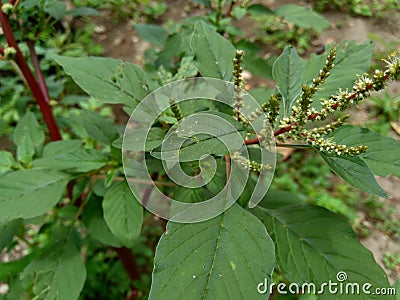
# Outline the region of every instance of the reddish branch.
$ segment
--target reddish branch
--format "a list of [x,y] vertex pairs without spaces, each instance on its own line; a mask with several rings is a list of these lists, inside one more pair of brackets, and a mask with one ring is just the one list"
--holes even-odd
[[50,98],[46,82],[45,81],[43,74],[40,67],[39,62],[34,46],[34,42],[32,41],[28,41],[27,43],[29,48],[32,61],[39,83],[42,93],[45,98],[46,102],[48,103],[50,102]]
[[227,11],[225,15],[225,17],[230,17],[235,4],[235,1],[231,1]]
[[228,183],[229,180],[230,173],[231,171],[230,156],[227,154],[225,154],[225,158],[226,170],[226,177]]
[[[117,254],[119,258],[119,259],[127,272],[131,280],[131,281],[138,280],[139,280],[141,276],[141,272],[136,260],[135,256],[133,254],[131,249],[124,247],[120,248],[113,248],[114,250]],[[130,299],[136,299],[136,298],[138,294],[138,290],[133,286],[132,287],[131,294],[129,298]]]
[[[288,132],[294,127],[298,124],[294,123],[287,126],[274,131],[274,136],[277,136],[284,133]],[[261,137],[257,137],[251,139],[245,140],[245,144],[248,145],[253,144],[257,144],[263,140],[263,138]],[[316,119],[319,114],[317,113],[312,113],[308,118],[308,120],[312,120]],[[348,97],[348,101],[354,99],[357,95],[357,93],[353,93]],[[371,83],[366,86],[366,91],[371,90],[373,87],[373,83]],[[332,109],[337,109],[340,103],[336,103],[331,106]],[[384,79],[388,79],[389,74],[385,74]]]
[[[2,10],[2,1],[0,0],[0,23],[2,27],[4,35],[7,41],[8,45],[16,50],[14,59],[21,71],[33,95],[39,106],[53,141],[60,140],[62,139],[59,128],[49,105],[49,96],[47,86],[39,65],[39,61],[35,52],[33,42],[28,42],[29,47],[32,60],[39,82],[37,82],[29,66],[18,45],[11,27],[9,18]],[[114,249],[132,281],[134,280],[140,279],[141,273],[137,263],[136,258],[129,248],[115,248]],[[130,299],[135,299],[137,296],[137,290],[133,287]],[[73,181],[69,184],[68,191],[69,195],[72,199]],[[18,1],[10,0],[9,3],[14,4],[18,3]],[[4,55],[4,49],[0,49],[0,54]]]
[[[40,87],[30,69],[27,62],[20,49],[15,39],[9,20],[8,16],[0,9],[0,23],[3,29],[3,32],[9,46],[16,50],[15,61],[20,69],[31,91],[39,106],[50,133],[50,135],[53,141],[61,140],[61,136],[59,128],[56,122],[50,107]],[[0,0],[0,8],[3,4]]]

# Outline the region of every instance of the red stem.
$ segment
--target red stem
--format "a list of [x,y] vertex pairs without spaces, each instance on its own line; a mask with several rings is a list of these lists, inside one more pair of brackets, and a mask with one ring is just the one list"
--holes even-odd
[[[141,275],[141,272],[136,260],[136,259],[131,250],[131,249],[124,247],[120,248],[113,248],[114,250],[117,254],[122,264],[127,272],[129,276],[132,281],[140,279]],[[132,285],[131,295],[128,299],[136,299],[138,293],[137,289],[133,286]]]
[[230,169],[231,171],[230,156],[227,154],[225,154],[226,170],[226,177],[227,181],[229,181]]
[[[26,80],[31,91],[39,106],[50,133],[50,135],[53,141],[61,140],[61,136],[59,128],[52,113],[51,109],[48,103],[46,102],[45,97],[39,85],[33,75],[24,56],[23,55],[15,39],[9,20],[8,16],[0,9],[0,22],[2,26],[4,35],[7,41],[8,45],[16,50],[15,59],[16,62]],[[0,0],[0,7],[2,6],[2,2]]]
[[39,83],[42,93],[45,98],[45,100],[48,104],[50,102],[50,98],[46,82],[45,81],[43,74],[40,67],[38,58],[36,54],[33,41],[29,40],[27,43],[30,51],[32,61]]
[[230,5],[225,15],[225,17],[230,17],[234,6],[235,5],[235,1],[232,1],[231,0]]
[[[289,131],[295,126],[298,124],[294,123],[287,126],[274,131],[274,136],[278,136],[279,135],[285,133]],[[245,144],[248,145],[253,144],[257,144],[263,140],[263,138],[261,137],[257,137],[251,139],[245,140]],[[311,114],[308,118],[308,120],[313,120],[320,114],[316,113],[313,113],[315,114]],[[353,93],[347,98],[350,100],[354,99],[357,95],[357,93]],[[369,90],[373,88],[373,83],[371,83],[367,85],[365,89]],[[340,103],[336,103],[331,106],[332,109],[336,109]],[[383,78],[386,80],[389,76],[387,72]]]

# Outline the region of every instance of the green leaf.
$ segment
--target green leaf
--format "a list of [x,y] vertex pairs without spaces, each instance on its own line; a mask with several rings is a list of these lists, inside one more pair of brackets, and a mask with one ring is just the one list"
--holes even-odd
[[87,110],[83,110],[81,117],[83,118],[83,124],[88,134],[93,138],[104,144],[108,145],[112,143],[118,135],[116,127],[111,119],[104,117],[93,111]]
[[292,46],[288,46],[278,58],[273,65],[272,74],[275,81],[278,89],[282,96],[283,97],[281,106],[283,111],[283,115],[286,116],[290,114],[291,108],[296,100],[300,95],[302,91],[302,87],[304,68],[305,61],[297,55],[296,49]]
[[381,176],[386,176],[390,174],[400,177],[400,142],[389,137],[383,136],[366,128],[362,128],[350,125],[346,125],[341,127],[332,134],[334,141],[340,144],[344,144],[350,146],[357,146],[364,145],[368,146],[367,152],[360,155],[361,158],[366,162],[373,172],[375,174]]
[[265,299],[269,296],[258,294],[256,286],[266,278],[270,281],[275,262],[274,247],[263,225],[253,216],[238,205],[234,205],[221,215],[209,220],[198,223],[185,224],[168,222],[167,231],[162,236],[156,249],[155,264],[153,272],[153,279],[149,299],[247,299]]
[[360,157],[356,156],[337,156],[321,152],[319,153],[325,161],[334,172],[345,181],[351,185],[368,193],[382,197],[387,197],[386,192],[380,187],[375,178],[372,172],[368,166]]
[[166,30],[159,26],[151,24],[136,24],[134,27],[137,33],[140,37],[142,39],[152,44],[159,46],[164,46],[167,37],[167,33]]
[[5,151],[0,151],[0,175],[1,175],[11,170],[12,168],[12,167],[16,166],[16,163],[13,156],[11,152]]
[[47,169],[27,169],[6,174],[0,178],[0,224],[18,218],[30,218],[40,216],[55,205],[60,199],[64,193],[66,185],[70,179],[70,175],[56,171]]
[[0,251],[10,243],[20,227],[21,223],[21,219],[16,219],[14,220],[0,224]]
[[395,287],[395,293],[396,295],[395,300],[400,300],[400,280],[396,280],[392,286],[394,289]]
[[[343,283],[360,283],[360,290],[363,283],[370,283],[374,287],[388,287],[389,283],[384,272],[374,259],[373,255],[361,245],[351,227],[346,221],[337,215],[323,208],[317,206],[300,204],[290,205],[282,204],[281,206],[277,205],[273,208],[266,208],[271,200],[278,204],[279,200],[266,197],[252,212],[264,223],[275,243],[278,266],[289,281],[299,283],[314,283],[319,288],[330,281],[337,283],[337,272],[346,272],[348,279]],[[362,293],[358,295],[354,294],[339,294],[331,294],[325,286],[325,292],[318,295],[319,299],[357,299],[361,300],[368,299],[394,299],[389,296],[366,295]]]
[[60,20],[65,14],[67,9],[66,2],[57,0],[51,0],[49,1],[45,1],[44,10],[47,13],[51,16],[58,20]]
[[297,26],[301,28],[308,29],[312,29],[318,32],[320,32],[324,30],[330,26],[329,21],[319,14],[307,7],[303,6],[289,4],[287,5],[283,5],[279,7],[275,10],[275,14],[283,17],[290,22]]
[[[178,157],[180,161],[188,161],[199,160],[204,154],[211,154],[220,156],[224,155],[227,151],[226,145],[230,145],[232,149],[240,149],[244,137],[246,133],[242,125],[230,116],[222,113],[209,112],[207,113],[199,113],[193,117],[189,116],[180,123],[179,129],[169,135],[167,135],[163,142],[163,159],[175,161]],[[199,132],[203,132],[214,133],[214,135],[208,134],[201,134],[193,135],[193,124],[196,119],[202,117],[202,124],[197,124],[195,129]],[[151,154],[157,158],[161,157],[161,152],[152,152]],[[222,118],[228,122],[221,122],[219,118]]]
[[35,116],[32,112],[27,112],[17,125],[14,131],[13,140],[17,147],[17,156],[18,160],[27,163],[31,162],[36,150],[44,143],[45,137],[42,127],[39,124]]
[[106,193],[102,204],[104,213],[104,218],[111,231],[117,239],[127,247],[132,248],[141,231],[143,219],[143,208],[136,198],[134,196],[126,182],[123,181],[110,188]]
[[103,198],[93,195],[92,195],[86,204],[85,209],[82,215],[82,219],[88,231],[93,238],[103,243],[103,244],[115,247],[121,247],[122,243],[114,236],[104,219],[103,215],[104,215],[102,204]]
[[260,4],[253,4],[248,7],[247,10],[250,15],[254,17],[259,17],[267,15],[271,15],[275,13],[271,10],[271,9],[264,5]]
[[272,72],[273,64],[276,58],[275,56],[272,56],[265,60],[257,56],[259,55],[245,55],[243,59],[244,61],[245,69],[251,72],[252,74],[259,75],[267,79],[273,79],[272,74]]
[[[35,251],[25,256],[21,259],[8,262],[4,262],[0,263],[0,281],[10,282],[10,278],[14,277],[16,274],[20,274],[32,260],[36,255]],[[17,298],[13,298],[8,292],[7,295],[10,298],[1,298],[1,295],[0,298],[1,300],[6,299],[19,299]]]
[[78,298],[86,279],[86,269],[79,252],[74,242],[74,238],[72,233],[64,234],[59,237],[58,241],[47,249],[37,257],[33,259],[20,276],[23,278],[32,274],[34,276],[33,285],[33,293],[41,299],[50,300],[56,299],[59,300],[73,300]]
[[211,26],[202,21],[198,21],[195,25],[191,42],[191,46],[195,55],[194,63],[203,77],[209,77],[221,79],[229,81],[232,79],[233,63],[232,61],[235,55],[235,49],[229,41],[215,31],[215,29]]
[[63,141],[58,141],[49,143],[44,147],[42,158],[34,160],[31,164],[35,167],[40,167],[61,170],[67,170],[71,172],[83,173],[101,168],[109,162],[109,158],[104,155],[100,150],[94,149],[87,149],[83,148],[82,141],[78,140],[65,140]]
[[[141,128],[136,128],[138,129],[128,131],[124,136],[119,138],[113,142],[113,146],[117,148],[122,149],[122,144],[124,140],[124,146],[132,151],[135,150],[141,151],[138,146],[143,136],[147,131],[147,129]],[[145,150],[148,151],[161,145],[165,134],[165,131],[158,127],[152,127],[148,132],[145,146]]]
[[[354,42],[346,41],[338,45],[336,58],[334,62],[335,66],[330,72],[330,75],[323,84],[319,86],[320,90],[316,92],[314,99],[320,100],[323,99],[327,99],[332,95],[338,94],[338,88],[347,89],[351,89],[356,78],[356,74],[363,74],[368,71],[374,47],[371,41],[358,45],[357,46]],[[314,76],[316,77],[320,69],[322,69],[325,62],[325,56],[320,56],[312,55],[310,59],[305,67],[307,76],[304,80],[310,82]],[[316,103],[315,107],[319,108],[320,104]],[[317,69],[315,65],[319,65]]]
[[71,9],[66,12],[65,15],[74,16],[72,17],[87,16],[101,16],[101,13],[97,10],[93,8],[89,7],[80,7],[72,9]]
[[61,56],[55,56],[56,62],[62,66],[67,74],[69,74],[80,87],[91,96],[105,103],[121,103],[133,108],[148,94],[149,90],[147,82],[147,78],[145,72],[136,65],[129,63],[125,63],[119,60],[110,58],[92,57],[73,58]]

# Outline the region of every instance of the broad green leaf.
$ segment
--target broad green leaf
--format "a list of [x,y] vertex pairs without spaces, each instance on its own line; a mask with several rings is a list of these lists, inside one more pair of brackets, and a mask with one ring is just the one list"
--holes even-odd
[[262,105],[267,102],[269,101],[272,91],[270,88],[266,87],[260,87],[262,88],[258,88],[250,90],[249,93],[260,105]]
[[300,57],[299,57],[294,47],[289,45],[278,58],[273,65],[272,74],[277,86],[277,87],[283,98],[281,107],[283,112],[283,116],[287,116],[291,113],[291,108],[297,99],[300,95],[302,91],[302,87],[304,68],[305,61]]
[[[21,258],[22,259],[6,262],[0,262],[0,281],[9,282],[10,278],[11,278],[17,274],[20,274],[36,255],[36,253],[31,253]],[[3,298],[0,296],[0,300],[7,299],[13,299],[7,292],[7,296],[10,296],[9,298]]]
[[245,55],[243,59],[244,61],[244,65],[246,70],[250,71],[251,73],[255,75],[259,75],[267,79],[273,79],[272,74],[272,70],[273,64],[276,58],[275,56],[272,56],[265,60],[266,59],[262,59],[257,55],[253,55],[249,54],[251,55]]
[[125,63],[117,59],[110,58],[92,57],[70,58],[71,57],[55,56],[56,62],[62,66],[67,74],[69,74],[80,87],[91,96],[105,103],[121,103],[133,108],[148,94],[149,90],[147,83],[147,78],[145,72],[136,65],[129,63]]
[[102,143],[108,145],[112,143],[118,135],[116,127],[111,119],[106,118],[93,111],[87,110],[83,110],[81,117],[83,118],[83,124],[89,136]]
[[[199,160],[203,155],[210,154],[221,156],[228,152],[226,145],[230,145],[231,149],[240,149],[243,143],[243,140],[246,133],[242,125],[230,116],[225,114],[212,112],[197,114],[193,118],[190,116],[182,121],[176,131],[166,136],[163,142],[163,159],[177,161],[178,157],[180,161],[188,161]],[[161,158],[161,152],[151,152],[154,157]],[[198,123],[195,118],[201,118],[202,122],[194,126],[193,124]],[[206,132],[211,134],[195,134],[195,130],[198,132]],[[220,118],[224,119],[227,122],[221,122]]]
[[233,64],[232,60],[235,55],[235,49],[229,41],[215,31],[215,29],[211,26],[202,21],[198,21],[195,25],[191,42],[191,46],[195,55],[194,63],[203,77],[211,77],[230,81],[232,78]]
[[271,10],[271,9],[264,5],[260,4],[252,4],[254,5],[250,5],[247,9],[248,12],[251,16],[258,17],[266,15],[271,15],[275,13]]
[[60,300],[71,300],[78,299],[80,293],[84,285],[86,278],[86,270],[79,251],[74,242],[74,237],[72,233],[63,233],[53,245],[48,248],[41,254],[32,260],[22,273],[21,277],[23,278],[30,275],[34,275],[33,288],[34,294],[38,297],[37,299],[51,300],[55,299]]
[[94,149],[87,149],[81,148],[73,152],[64,153],[60,153],[52,156],[47,156],[33,161],[32,164],[35,167],[41,167],[80,173],[88,172],[94,170],[99,169],[107,165],[109,159],[101,153],[101,151]]
[[103,244],[115,247],[121,247],[122,243],[115,237],[106,223],[103,216],[104,214],[103,210],[102,205],[103,198],[92,195],[86,204],[85,209],[82,215],[82,219],[90,235],[95,239],[103,243]]
[[375,178],[372,172],[368,166],[360,157],[356,156],[337,156],[321,152],[319,153],[325,161],[334,172],[345,181],[351,185],[355,187],[368,193],[376,195],[382,197],[387,197],[386,192],[380,187]]
[[167,36],[167,34],[166,30],[159,26],[151,24],[136,24],[134,27],[137,33],[140,37],[141,39],[151,43],[152,44],[159,46],[164,46]]
[[45,137],[42,127],[39,124],[35,116],[32,112],[27,112],[17,125],[14,131],[13,140],[17,147],[17,156],[18,160],[28,164],[32,159],[35,153],[35,149],[37,149],[44,143]]
[[57,155],[63,153],[68,153],[76,151],[81,147],[82,147],[82,140],[60,140],[62,141],[57,141],[48,143],[44,148],[43,150],[42,157],[48,157]]
[[16,219],[11,221],[0,224],[0,251],[10,243],[20,227],[21,223],[21,219]]
[[169,222],[166,231],[161,238],[156,250],[153,278],[149,299],[191,299],[267,299],[268,295],[262,295],[257,292],[257,285],[266,278],[270,281],[275,262],[274,247],[264,226],[253,216],[235,203],[231,208],[219,216],[203,222],[187,224]]
[[343,144],[351,146],[357,146],[364,145],[368,146],[367,152],[360,155],[361,158],[366,162],[373,172],[375,174],[381,176],[386,176],[390,174],[400,177],[400,142],[389,137],[383,136],[366,128],[362,128],[350,125],[346,125],[341,127],[332,134],[334,141],[340,144]]
[[[124,141],[124,147],[132,151],[135,150],[141,151],[138,146],[144,134],[146,134],[147,130],[142,128],[136,128],[138,129],[128,131],[125,135],[119,138],[112,143],[113,146],[117,148],[122,149],[122,145]],[[148,151],[161,145],[165,134],[165,131],[158,127],[152,127],[148,132],[145,146],[145,150]]]
[[18,218],[29,218],[41,215],[54,206],[60,199],[64,193],[66,185],[70,179],[70,175],[56,171],[47,169],[27,169],[6,174],[0,178],[0,224]]
[[71,9],[66,12],[65,15],[76,17],[83,16],[101,16],[101,13],[97,10],[93,8],[89,7],[79,7],[77,8]]
[[392,286],[395,290],[395,296],[396,294],[395,300],[400,300],[400,280],[396,280]]
[[0,175],[1,175],[11,170],[12,168],[12,167],[16,166],[16,163],[13,156],[11,152],[5,151],[0,151]]
[[51,16],[58,20],[60,20],[66,13],[67,8],[66,3],[67,2],[54,0],[52,1],[45,1],[44,10],[47,13]]
[[[338,272],[346,272],[348,279],[343,283],[359,283],[361,289],[363,283],[370,283],[374,287],[388,287],[389,283],[384,272],[374,259],[372,254],[361,245],[351,227],[346,221],[337,215],[323,208],[314,205],[298,204],[291,205],[287,202],[278,206],[279,199],[273,199],[266,197],[252,212],[263,222],[275,243],[278,266],[289,281],[299,283],[314,283],[319,291],[322,284],[326,284],[330,281],[338,283],[337,276]],[[385,296],[358,294],[339,294],[330,294],[326,286],[325,292],[318,295],[318,299],[362,300],[367,299],[394,299],[389,296]],[[276,203],[273,208],[268,204],[271,200]],[[290,201],[294,204],[297,200]]]
[[[339,88],[344,89],[351,89],[356,78],[356,74],[363,74],[368,71],[374,47],[372,43],[368,42],[358,45],[353,42],[346,41],[338,45],[336,58],[334,62],[335,66],[330,72],[330,76],[325,80],[324,84],[319,86],[320,90],[316,92],[314,99],[319,100],[324,99],[328,99],[329,97],[338,93]],[[317,56],[313,54],[305,67],[307,76],[305,79],[306,82],[311,82],[312,78],[317,76],[318,72],[322,69],[325,62],[326,55],[322,56]],[[315,107],[319,108],[320,104],[317,102]]]
[[328,28],[330,25],[329,21],[319,14],[307,7],[303,6],[289,4],[287,5],[283,5],[277,8],[274,12],[278,15],[283,17],[290,22],[297,26],[301,28],[310,29],[320,32]]
[[102,204],[104,213],[104,218],[113,235],[128,248],[133,247],[134,244],[141,231],[143,219],[143,208],[134,196],[126,182],[124,181],[117,184],[110,188],[106,193]]
[[180,31],[174,34],[168,36],[165,43],[164,49],[159,55],[157,62],[164,66],[169,67],[175,67],[175,63],[176,59],[185,56],[193,56],[192,51],[190,47],[190,43],[193,32],[193,26],[183,26]]
[[201,202],[207,200],[207,196],[206,198],[203,188],[196,188],[178,187],[178,188],[174,190],[173,197],[174,200],[187,203],[196,203]]

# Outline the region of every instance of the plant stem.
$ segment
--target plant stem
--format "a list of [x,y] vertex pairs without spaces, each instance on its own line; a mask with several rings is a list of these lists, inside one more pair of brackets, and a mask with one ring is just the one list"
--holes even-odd
[[[34,97],[39,105],[41,111],[50,133],[50,135],[53,141],[61,140],[61,136],[59,128],[56,122],[50,107],[48,103],[46,102],[45,97],[39,85],[33,75],[24,56],[23,55],[17,43],[12,30],[9,20],[8,16],[0,9],[0,23],[2,27],[4,35],[7,41],[8,45],[16,50],[15,60],[23,75]],[[0,7],[3,5],[1,0],[0,2]]]
[[29,48],[32,61],[39,83],[39,85],[42,91],[43,96],[45,97],[45,101],[48,103],[50,102],[50,98],[47,86],[42,72],[40,67],[38,58],[36,54],[34,46],[34,42],[30,39],[27,43]]
[[229,181],[229,177],[231,168],[231,164],[230,157],[228,154],[225,154],[225,158],[226,170],[226,176],[227,182]]
[[222,18],[222,0],[218,0],[216,15],[215,22],[215,26],[216,26],[218,31],[219,31],[221,16]]
[[230,3],[230,4],[227,11],[225,15],[226,18],[231,16],[232,11],[235,5],[236,1],[232,0]]
[[[127,272],[131,280],[132,281],[140,279],[141,275],[141,272],[137,263],[136,258],[132,252],[131,249],[124,247],[120,247],[122,248],[113,248],[114,250],[117,254],[119,258],[119,259]],[[128,299],[135,299],[138,293],[137,289],[132,285],[131,297]]]
[[312,146],[307,144],[282,144],[278,143],[277,142],[276,147],[291,148],[312,148]]

